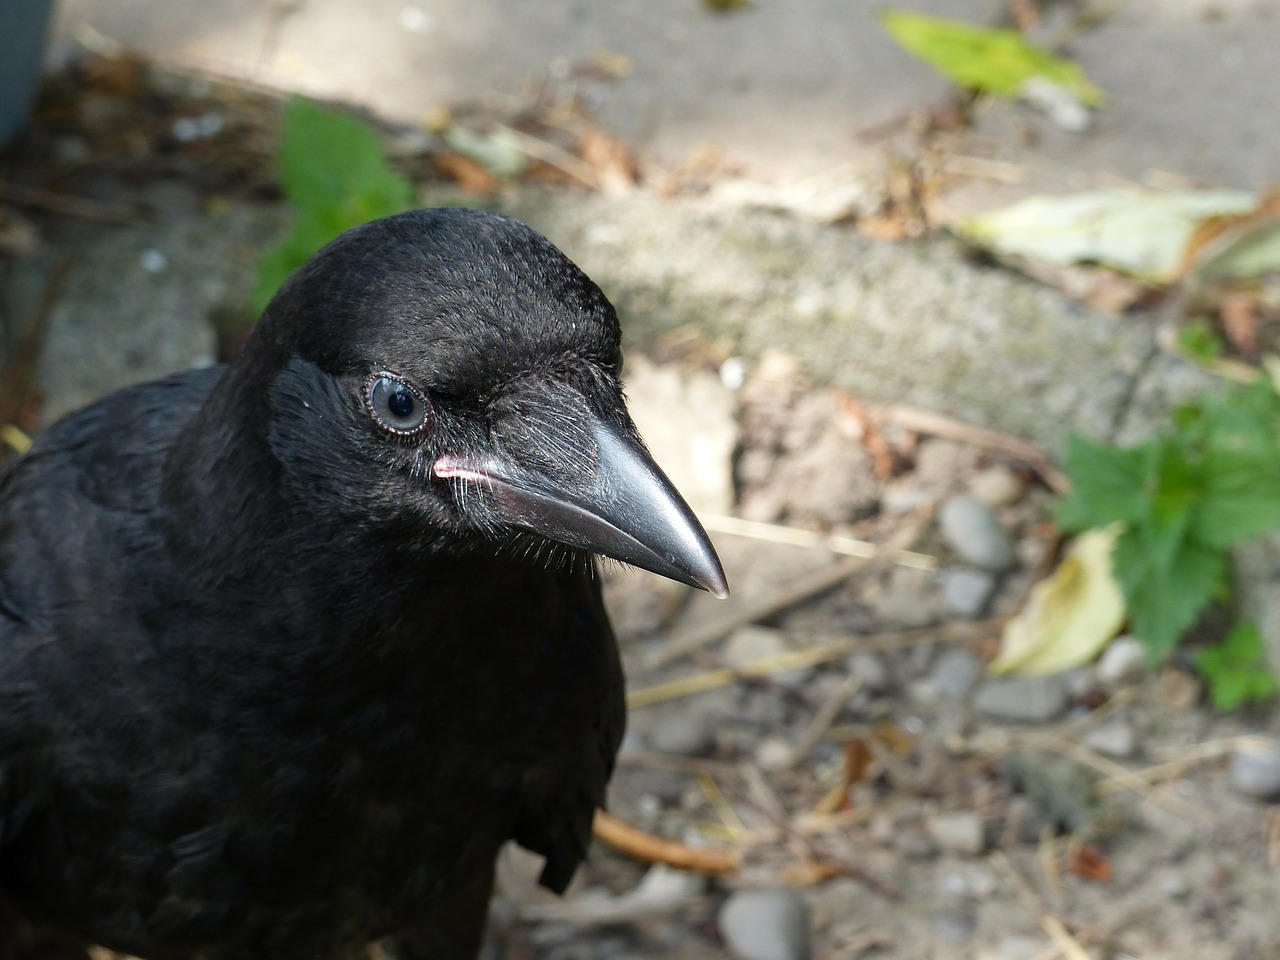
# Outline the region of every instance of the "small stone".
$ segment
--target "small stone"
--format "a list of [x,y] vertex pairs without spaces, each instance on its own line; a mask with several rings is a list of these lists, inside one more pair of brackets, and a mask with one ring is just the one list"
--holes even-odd
[[951,567],[940,572],[941,590],[944,603],[955,612],[972,619],[978,617],[987,606],[996,588],[996,576],[987,570],[965,567]]
[[781,632],[771,628],[755,626],[748,626],[735,631],[725,643],[721,651],[721,657],[728,666],[740,668],[754,661],[776,656],[787,651],[788,647]]
[[1167,664],[1157,676],[1155,688],[1156,698],[1160,704],[1171,709],[1186,710],[1197,706],[1203,694],[1202,684],[1198,678],[1189,672]]
[[1006,465],[998,464],[983,470],[970,479],[968,486],[970,494],[973,498],[992,508],[1008,506],[1018,501],[1024,491],[1024,485],[1020,477]]
[[964,698],[981,676],[983,671],[983,662],[979,657],[967,650],[953,648],[947,650],[941,655],[931,671],[930,680],[937,696],[942,699],[959,700]]
[[945,487],[950,484],[960,471],[966,450],[961,444],[945,439],[931,437],[922,441],[917,448],[913,473],[921,484]]
[[957,906],[950,909],[943,910],[934,914],[932,919],[934,930],[943,938],[954,943],[964,943],[972,938],[977,928],[977,921],[972,909],[961,906]]
[[877,618],[905,628],[915,628],[924,626],[934,621],[933,605],[928,601],[931,588],[929,571],[906,567],[894,567],[889,573],[881,593],[871,601]]
[[1137,733],[1132,724],[1122,719],[1106,723],[1089,732],[1084,738],[1085,746],[1101,754],[1118,759],[1131,758],[1137,752]]
[[1069,707],[1069,697],[1065,684],[1059,675],[999,678],[985,681],[976,691],[973,701],[974,709],[991,718],[1022,722],[1047,722],[1062,716]]
[[892,687],[892,678],[882,659],[874,653],[866,651],[859,651],[849,656],[846,661],[849,672],[861,681],[863,689],[872,694],[884,693]]
[[1164,896],[1171,899],[1181,899],[1186,897],[1192,890],[1191,884],[1181,871],[1171,871],[1163,874],[1158,882],[1159,891]]
[[771,772],[780,770],[788,766],[792,760],[794,751],[791,745],[786,739],[775,736],[769,736],[760,741],[755,749],[755,763],[766,772]]
[[1240,751],[1233,754],[1229,767],[1229,779],[1232,787],[1242,794],[1259,799],[1269,801],[1280,799],[1280,742],[1272,740],[1263,751]]
[[976,856],[982,853],[985,847],[984,827],[980,815],[974,811],[949,811],[940,813],[927,822],[928,833],[941,850],[970,856]]
[[1135,682],[1145,674],[1147,667],[1147,657],[1145,647],[1140,640],[1130,635],[1122,635],[1111,641],[1099,659],[1097,667],[1097,677],[1100,683],[1111,688]]
[[926,833],[912,827],[899,827],[892,839],[894,849],[898,855],[905,859],[920,861],[933,859],[937,854],[937,847]]
[[740,890],[731,895],[720,910],[718,921],[721,934],[730,953],[739,960],[809,960],[812,956],[812,938],[810,912],[806,901],[798,891],[784,888]]
[[711,717],[702,710],[665,710],[655,717],[645,733],[645,739],[651,750],[663,753],[682,755],[695,755],[705,752],[711,747],[714,737],[714,728]]
[[1012,542],[988,507],[971,496],[957,496],[946,501],[938,513],[939,530],[946,544],[964,561],[991,571],[1002,571],[1015,564],[1016,558]]

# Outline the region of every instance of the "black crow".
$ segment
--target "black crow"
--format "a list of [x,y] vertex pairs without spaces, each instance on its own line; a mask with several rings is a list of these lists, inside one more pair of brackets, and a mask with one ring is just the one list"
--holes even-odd
[[125,389],[57,423],[0,480],[0,959],[55,955],[64,945],[97,944],[154,960],[319,960],[357,956],[378,937],[403,959],[470,960],[478,951],[498,848],[510,839],[546,857],[542,883],[562,892],[584,855],[624,727],[623,676],[592,560],[599,553],[723,595],[726,580],[705,531],[644,449],[621,398],[618,318],[600,289],[543,237],[511,219],[468,209],[411,211],[348,231],[284,284],[235,362]]

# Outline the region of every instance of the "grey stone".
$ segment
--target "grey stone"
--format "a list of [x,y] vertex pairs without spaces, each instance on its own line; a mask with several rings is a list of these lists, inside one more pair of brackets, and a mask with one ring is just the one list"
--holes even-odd
[[[720,653],[726,665],[735,668],[740,668],[757,661],[779,656],[790,650],[782,632],[772,628],[753,625],[737,629],[722,646]],[[773,674],[775,679],[783,683],[794,683],[803,678],[808,671],[802,669],[785,671]]]
[[791,763],[794,753],[793,747],[786,739],[776,736],[769,736],[760,741],[755,748],[755,762],[763,770],[767,772],[781,770]]
[[942,811],[929,820],[926,825],[929,834],[938,847],[945,851],[972,856],[976,856],[982,853],[985,847],[984,827],[981,816],[974,810]]
[[714,724],[710,715],[702,710],[671,709],[669,704],[667,709],[655,709],[655,718],[645,732],[645,739],[650,749],[658,752],[682,755],[691,755],[704,752],[713,744]]
[[879,593],[872,596],[871,603],[877,618],[891,623],[908,628],[921,627],[934,621],[933,604],[929,601],[932,590],[930,572],[906,567],[894,567],[889,572]]
[[959,700],[966,696],[983,673],[983,660],[968,650],[952,648],[944,651],[935,664],[930,675],[931,684],[937,696],[944,699]]
[[1083,741],[1085,746],[1099,753],[1119,759],[1126,759],[1135,755],[1138,745],[1137,732],[1130,721],[1118,719],[1102,725],[1088,732]]
[[718,918],[720,931],[731,954],[739,960],[809,960],[812,956],[812,937],[810,911],[804,898],[798,891],[786,888],[740,890],[731,895],[720,910]]
[[988,605],[996,587],[996,576],[988,570],[969,567],[951,567],[940,571],[939,576],[942,597],[945,604],[957,613],[970,618],[977,618]]
[[972,706],[981,713],[992,718],[1022,722],[1047,722],[1062,716],[1069,706],[1069,696],[1063,679],[1058,675],[1042,676],[1013,677],[990,679],[980,685],[974,695]]
[[872,694],[884,693],[892,687],[893,680],[882,658],[874,652],[866,651],[852,653],[845,661],[850,674],[858,677],[862,684],[862,689]]
[[1007,569],[1017,561],[1012,542],[988,507],[970,496],[963,495],[951,498],[944,503],[938,515],[939,530],[945,542],[964,561],[988,570],[999,571]]
[[1147,657],[1145,645],[1135,637],[1125,634],[1111,641],[1101,655],[1097,665],[1097,680],[1107,687],[1115,687],[1134,682],[1142,678],[1147,670]]
[[1233,788],[1244,795],[1267,801],[1280,800],[1280,742],[1271,740],[1266,749],[1259,752],[1249,751],[1239,751],[1232,755],[1229,767],[1229,780]]

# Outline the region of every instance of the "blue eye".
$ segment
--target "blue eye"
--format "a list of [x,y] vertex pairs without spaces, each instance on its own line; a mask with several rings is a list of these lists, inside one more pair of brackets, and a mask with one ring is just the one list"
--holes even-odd
[[387,374],[378,374],[369,380],[366,391],[366,399],[369,409],[381,427],[398,435],[410,435],[418,432],[426,425],[428,416],[427,402],[419,392],[407,384]]

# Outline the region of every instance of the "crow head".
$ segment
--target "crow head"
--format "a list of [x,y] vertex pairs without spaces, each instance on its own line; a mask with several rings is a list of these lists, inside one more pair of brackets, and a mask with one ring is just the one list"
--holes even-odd
[[[573,554],[599,553],[723,595],[727,584],[711,543],[686,504],[646,451],[622,400],[619,326],[614,310],[597,286],[543,237],[514,220],[471,209],[419,210],[364,225],[341,236],[297,272],[278,293],[227,379],[229,394],[252,390],[261,413],[256,424],[275,461],[279,485],[291,498],[311,498],[333,512],[402,536],[456,548],[529,550],[553,543]],[[260,405],[264,379],[269,402]]]

